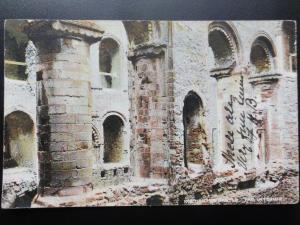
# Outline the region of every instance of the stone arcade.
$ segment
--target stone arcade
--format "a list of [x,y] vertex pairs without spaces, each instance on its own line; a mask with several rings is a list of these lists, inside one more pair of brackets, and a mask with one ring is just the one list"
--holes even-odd
[[298,120],[295,23],[291,21],[153,21],[27,20],[7,20],[5,26],[5,129],[2,207],[18,207],[18,199],[29,195],[34,197],[30,207],[182,204],[188,199],[208,198],[213,194],[236,189],[256,187],[258,180],[291,170],[298,174]]

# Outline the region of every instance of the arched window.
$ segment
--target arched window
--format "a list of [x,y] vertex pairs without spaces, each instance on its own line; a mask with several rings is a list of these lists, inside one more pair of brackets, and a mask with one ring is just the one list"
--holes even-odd
[[274,70],[274,61],[273,57],[275,57],[275,54],[272,45],[269,40],[265,37],[264,36],[260,36],[254,41],[251,48],[250,59],[251,64],[254,66],[256,74],[257,73],[270,72],[273,68]]
[[204,164],[203,153],[203,148],[206,141],[206,134],[203,125],[203,105],[201,99],[197,94],[193,92],[189,92],[184,101],[183,115],[184,135],[184,156],[185,166],[188,167],[189,163],[196,164]]
[[296,47],[296,25],[294,21],[284,21],[282,25],[282,27],[284,35],[284,39],[285,55],[285,65],[287,70],[290,71],[296,72],[297,66]]
[[5,72],[5,76],[8,78],[20,80],[27,80],[26,68],[25,57],[26,48],[28,41],[28,36],[21,31],[20,24],[24,21],[20,20],[7,20],[5,23],[5,67],[4,65]]
[[31,167],[33,166],[34,152],[34,124],[32,120],[29,115],[21,111],[14,111],[5,117],[5,128],[4,151],[4,167],[11,167],[20,166]]
[[230,66],[236,62],[237,61],[238,47],[237,43],[237,39],[231,27],[225,22],[214,22],[209,25],[209,34],[208,38],[209,42],[209,45],[212,49],[215,61],[215,67],[220,68],[226,68]]
[[124,125],[122,120],[119,116],[113,115],[111,115],[106,118],[103,124],[104,136],[104,157],[103,159],[104,163],[113,163],[120,162],[122,159],[124,140],[123,135],[123,131]]
[[105,38],[100,42],[99,51],[99,64],[100,76],[102,77],[102,81],[103,87],[108,88],[114,88],[118,87],[120,81],[119,76],[120,78],[120,65],[121,67],[120,55],[119,44],[114,40],[110,38]]

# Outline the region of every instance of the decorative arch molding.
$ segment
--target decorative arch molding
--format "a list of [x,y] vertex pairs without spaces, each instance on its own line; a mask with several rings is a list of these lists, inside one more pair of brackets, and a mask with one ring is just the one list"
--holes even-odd
[[101,142],[100,139],[100,133],[99,131],[93,123],[92,126],[92,139],[94,147],[99,147]]
[[276,62],[274,58],[276,57],[277,53],[275,45],[271,37],[266,32],[262,31],[261,31],[257,33],[253,39],[250,50],[249,59],[250,57],[250,63],[252,64],[253,59],[253,55],[252,55],[255,48],[257,49],[259,48],[263,51],[266,56],[266,58],[268,65],[269,69],[267,70],[270,71],[275,70],[276,66]]
[[[208,27],[208,34],[210,35],[212,32],[217,31],[222,33],[228,42],[235,62],[238,63],[241,61],[242,54],[241,53],[241,42],[237,34],[238,33],[237,30],[232,22],[218,21],[213,21],[215,22],[211,22]],[[208,44],[211,46],[211,43]]]
[[[277,51],[276,47],[272,38],[267,32],[263,31],[258,31],[251,39],[252,40],[251,43],[252,43],[251,46],[257,41],[260,41],[261,43],[265,43],[269,49],[270,50],[271,50],[273,57],[277,56]],[[251,49],[250,50],[251,52]]]
[[102,123],[110,116],[114,115],[120,117],[124,125],[127,123],[126,117],[122,114],[116,111],[109,111],[107,112],[103,115],[101,119],[102,121]]

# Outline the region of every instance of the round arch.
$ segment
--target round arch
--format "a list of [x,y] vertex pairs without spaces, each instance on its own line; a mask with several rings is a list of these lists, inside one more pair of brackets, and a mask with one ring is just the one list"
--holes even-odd
[[252,43],[250,53],[250,62],[251,64],[254,68],[256,73],[268,72],[275,69],[276,68],[275,61],[276,53],[277,55],[276,49],[274,43],[270,37],[269,35],[268,35],[264,32],[259,32],[256,36]]
[[204,111],[202,99],[200,97],[197,93],[193,91],[189,91],[184,99],[183,114],[184,140],[184,166],[189,167],[195,165],[204,165],[203,150],[204,145],[202,145],[206,143],[206,134],[204,126],[204,122],[203,113]]
[[4,151],[4,161],[5,167],[13,167],[18,166],[29,167],[33,168],[35,164],[35,154],[36,154],[34,121],[32,119],[28,114],[22,111],[18,110],[10,113],[5,116],[5,120]]
[[103,121],[102,125],[103,127],[104,145],[103,162],[106,163],[116,163],[120,162],[125,158],[123,157],[124,151],[124,130],[125,124],[122,118],[117,114],[108,114]]
[[239,63],[241,60],[241,43],[238,37],[236,29],[232,23],[225,22],[221,21],[216,21],[210,23],[208,27],[208,37],[209,45],[212,49],[214,55],[216,66],[222,67],[226,67],[230,66],[234,63]]

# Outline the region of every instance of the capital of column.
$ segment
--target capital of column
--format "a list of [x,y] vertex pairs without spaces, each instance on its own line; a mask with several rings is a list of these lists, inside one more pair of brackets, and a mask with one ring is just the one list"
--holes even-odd
[[22,25],[22,30],[26,33],[33,42],[38,41],[44,38],[71,38],[82,39],[89,43],[97,42],[97,41],[101,40],[104,30],[96,25],[96,24],[90,21],[86,20],[33,20],[31,21],[29,20]]
[[268,73],[260,74],[252,76],[249,77],[249,82],[253,85],[266,84],[270,84],[278,82],[279,79],[281,78],[282,74],[278,73],[274,72],[276,73]]
[[150,42],[148,42],[136,46],[135,48],[129,51],[128,55],[128,59],[133,62],[137,61],[140,58],[145,58],[143,57],[149,58],[153,58],[160,57],[165,53],[167,45],[163,43]]

